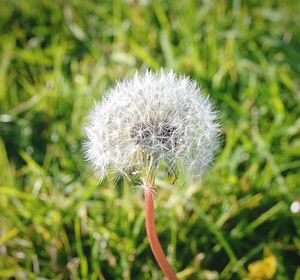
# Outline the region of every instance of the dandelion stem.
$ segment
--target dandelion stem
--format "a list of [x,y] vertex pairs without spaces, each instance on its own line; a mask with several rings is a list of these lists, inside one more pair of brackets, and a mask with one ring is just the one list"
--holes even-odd
[[173,270],[168,261],[164,253],[157,235],[154,216],[154,204],[153,191],[153,187],[149,181],[150,180],[144,180],[144,185],[145,189],[144,193],[145,199],[145,213],[146,227],[147,235],[150,245],[152,251],[160,267],[167,279],[172,280],[177,280],[176,274]]

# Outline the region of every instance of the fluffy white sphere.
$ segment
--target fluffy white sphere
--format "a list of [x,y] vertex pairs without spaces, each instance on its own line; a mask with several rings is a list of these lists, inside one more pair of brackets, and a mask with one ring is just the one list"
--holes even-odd
[[219,125],[216,121],[217,116],[208,97],[204,96],[195,82],[184,76],[176,76],[173,71],[166,72],[162,70],[157,73],[148,71],[143,74],[136,73],[133,78],[117,82],[116,86],[107,92],[103,100],[95,105],[89,116],[89,121],[85,128],[86,140],[84,144],[84,149],[87,160],[91,162],[101,178],[109,172],[123,173],[127,175],[134,170],[139,171],[149,164],[155,165],[164,160],[171,169],[175,166],[184,172],[189,171],[189,175],[200,177],[211,163],[218,146]]

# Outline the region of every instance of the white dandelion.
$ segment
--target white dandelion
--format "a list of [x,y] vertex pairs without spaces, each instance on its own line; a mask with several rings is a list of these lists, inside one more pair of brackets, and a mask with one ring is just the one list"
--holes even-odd
[[143,74],[136,74],[133,78],[120,82],[106,94],[103,101],[95,104],[94,108],[90,114],[89,121],[85,129],[87,139],[84,145],[86,157],[93,165],[101,177],[113,172],[129,175],[132,170],[143,173],[143,184],[145,199],[145,215],[147,236],[153,253],[159,265],[167,278],[171,280],[177,279],[176,273],[168,262],[160,244],[155,227],[153,196],[156,170],[160,162],[165,162],[170,170],[188,171],[191,176],[201,176],[211,163],[218,146],[219,125],[216,120],[217,116],[209,99],[203,95],[200,89],[195,82],[184,76],[176,76],[172,71],[155,73],[148,71]]
[[159,162],[164,161],[171,170],[178,169],[188,171],[190,176],[201,176],[210,165],[218,148],[219,125],[216,120],[217,116],[208,97],[204,96],[197,83],[185,76],[176,76],[173,71],[166,72],[162,70],[156,74],[149,70],[142,74],[136,73],[132,79],[126,79],[120,82],[106,94],[102,102],[96,103],[89,116],[89,121],[85,129],[86,139],[84,147],[86,157],[93,165],[100,177],[106,176],[109,172],[114,172],[129,175],[131,171],[141,172],[145,166],[158,166]]

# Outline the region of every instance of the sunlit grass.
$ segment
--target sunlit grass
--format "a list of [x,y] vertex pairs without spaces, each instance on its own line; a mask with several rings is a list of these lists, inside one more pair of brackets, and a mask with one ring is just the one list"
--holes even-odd
[[300,99],[299,92],[300,56],[299,5],[297,1],[264,1],[253,3],[246,1],[165,1],[133,2],[109,1],[98,3],[91,1],[1,1],[0,18],[0,211],[0,278],[34,279],[39,278],[60,279],[161,279],[162,276],[149,248],[144,227],[143,192],[126,180],[106,180],[100,184],[83,159],[81,147],[82,129],[88,109],[115,80],[131,74],[137,69],[173,68],[177,73],[187,74],[198,81],[206,93],[210,94],[221,114],[220,122],[224,125],[223,148],[214,166],[201,183],[184,186],[179,182],[173,183],[161,177],[156,183],[160,187],[156,200],[156,217],[159,234],[165,251],[181,279],[245,279],[249,275],[248,265],[256,261],[267,259],[270,253],[276,258],[276,273],[274,279],[300,279],[300,216],[290,213],[290,204],[300,197],[299,187],[300,149]]

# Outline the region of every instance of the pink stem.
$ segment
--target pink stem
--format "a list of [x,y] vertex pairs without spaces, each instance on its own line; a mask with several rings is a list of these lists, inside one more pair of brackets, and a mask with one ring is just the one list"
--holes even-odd
[[144,190],[145,200],[145,212],[146,228],[147,234],[151,249],[160,267],[167,279],[172,280],[177,280],[176,274],[173,270],[166,258],[157,235],[155,224],[154,213],[154,202],[152,188],[149,182],[145,180],[144,182],[145,186],[145,192]]

